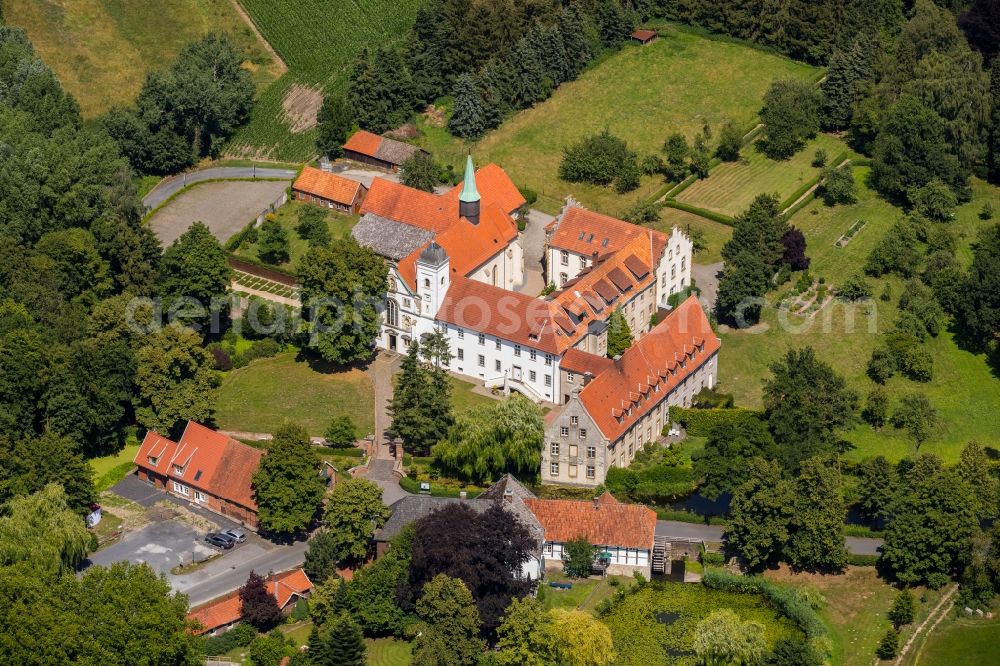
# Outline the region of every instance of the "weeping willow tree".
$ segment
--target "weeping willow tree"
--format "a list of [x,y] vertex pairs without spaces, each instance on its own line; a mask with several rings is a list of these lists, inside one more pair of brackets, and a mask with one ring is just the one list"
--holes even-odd
[[11,500],[6,507],[6,515],[0,518],[0,566],[26,562],[48,574],[55,574],[72,569],[86,557],[90,540],[90,535],[81,516],[70,508],[63,487],[57,484],[48,484],[39,492]]
[[489,483],[508,472],[522,479],[533,480],[538,476],[544,437],[544,429],[540,408],[517,394],[509,399],[486,407],[477,408],[460,415],[445,440],[432,449],[442,470],[461,479],[475,483]]

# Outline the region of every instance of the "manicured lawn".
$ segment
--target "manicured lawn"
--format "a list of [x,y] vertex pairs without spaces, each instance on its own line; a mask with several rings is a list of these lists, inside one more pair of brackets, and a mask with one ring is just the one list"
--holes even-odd
[[[287,231],[289,243],[289,261],[276,267],[288,271],[294,271],[300,259],[309,249],[308,242],[300,237],[296,231],[299,214],[303,207],[312,205],[295,201],[291,201],[277,209],[274,214],[275,218]],[[359,216],[339,213],[331,210],[326,210],[326,220],[332,239],[340,238],[349,233],[358,220]],[[259,262],[258,243],[243,243],[236,252],[237,256],[245,257]]]
[[131,104],[149,71],[162,68],[173,60],[186,43],[208,32],[224,32],[246,55],[246,66],[252,73],[259,90],[275,80],[280,72],[277,64],[248,25],[236,12],[230,0],[167,0],[160,2],[125,2],[114,0],[3,0],[3,11],[7,23],[26,29],[36,51],[55,72],[64,88],[78,100],[85,117],[95,117],[117,104]]
[[489,406],[495,403],[496,399],[477,393],[473,391],[476,385],[453,376],[449,376],[452,393],[452,402],[453,408],[456,413],[464,412],[477,407]]
[[[659,151],[668,134],[677,130],[692,139],[707,119],[716,134],[726,116],[732,117],[742,126],[755,123],[763,94],[773,79],[784,77],[813,79],[818,69],[739,44],[704,37],[684,27],[670,25],[659,40],[645,47],[628,46],[583,74],[578,80],[562,85],[549,100],[514,116],[471,148],[478,164],[493,160],[505,168],[517,185],[533,188],[542,195],[538,205],[549,212],[557,212],[565,196],[571,194],[588,207],[615,216],[640,197],[648,196],[663,184],[660,177],[644,177],[640,189],[623,197],[608,188],[568,183],[558,179],[558,169],[564,149],[581,138],[605,129],[626,140],[631,149],[643,155]],[[425,144],[442,161],[458,164],[470,146],[450,138],[442,131],[426,135]]]
[[1000,664],[1000,621],[950,617],[937,627],[920,650],[909,663],[915,666],[982,666]]
[[650,664],[678,664],[693,665],[695,661],[693,650],[694,629],[699,621],[716,609],[731,608],[743,621],[754,620],[765,626],[765,641],[770,646],[781,636],[800,633],[798,629],[787,619],[768,606],[762,597],[755,595],[730,593],[712,589],[696,584],[657,582],[627,597],[603,620],[610,628],[618,656],[616,666],[646,666]]
[[821,169],[811,166],[817,148],[825,150],[830,163],[848,148],[842,140],[826,134],[820,134],[803,149],[787,160],[779,161],[771,160],[758,150],[756,144],[744,147],[741,161],[721,163],[712,169],[708,178],[697,181],[676,196],[676,200],[733,216],[745,210],[758,194],[777,194],[780,201],[784,201],[808,181],[818,175]]
[[[769,376],[768,366],[790,349],[812,345],[819,357],[834,366],[864,398],[874,385],[865,372],[870,353],[879,342],[882,333],[891,330],[897,316],[896,302],[904,283],[895,277],[871,281],[876,298],[867,303],[851,307],[838,301],[828,305],[809,321],[768,308],[763,315],[764,328],[722,332],[723,350],[720,356],[720,383],[722,390],[734,393],[739,404],[751,407],[761,406],[762,380]],[[956,461],[961,448],[972,439],[986,443],[995,442],[998,428],[996,405],[1000,404],[1000,379],[991,370],[983,355],[960,349],[949,330],[927,340],[927,349],[934,357],[934,378],[926,385],[897,376],[887,384],[891,411],[902,393],[923,391],[937,410],[941,422],[931,439],[920,447],[920,452],[933,452],[948,461]],[[862,187],[857,205],[828,208],[817,200],[798,213],[789,221],[805,233],[814,276],[826,276],[828,284],[836,285],[862,268],[871,249],[902,213]],[[846,454],[853,460],[880,454],[894,460],[917,453],[916,444],[890,426],[879,432],[862,423],[844,435],[856,448]],[[971,256],[968,247],[983,224],[976,216],[984,201],[1000,202],[1000,189],[975,181],[973,201],[961,207],[951,227],[959,237],[959,257],[967,262]],[[836,248],[833,243],[859,218],[868,223],[845,248]],[[886,283],[891,284],[893,299],[888,303],[878,299]],[[786,285],[767,296],[772,303],[792,285]],[[868,170],[857,169],[859,182]]]
[[[372,666],[407,666],[412,663],[412,645],[408,642],[393,638],[366,638],[365,642],[367,650],[367,665]],[[300,645],[306,645],[312,626],[312,621],[307,621],[289,630],[283,629],[287,636],[291,637]]]
[[285,352],[275,357],[256,361],[245,367],[231,371],[224,377],[217,402],[216,421],[221,429],[254,432],[273,432],[286,422],[301,424],[313,436],[322,435],[332,417],[343,415],[351,416],[360,433],[372,432],[373,426],[374,402],[373,388],[367,374],[357,369],[316,368],[304,361],[298,360],[295,352]]

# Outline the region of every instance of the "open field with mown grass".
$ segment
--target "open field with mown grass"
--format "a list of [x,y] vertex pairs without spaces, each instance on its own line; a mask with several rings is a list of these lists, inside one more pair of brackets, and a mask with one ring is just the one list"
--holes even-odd
[[[369,666],[409,666],[412,662],[412,645],[408,642],[390,637],[384,638],[365,638],[366,654],[366,661]],[[307,621],[291,628],[282,628],[282,631],[300,646],[308,645],[308,637],[312,628],[312,621]]]
[[926,639],[916,644],[902,664],[909,666],[993,666],[1000,663],[1000,620],[995,617],[990,620],[960,616],[954,610],[930,634]]
[[[296,231],[299,213],[307,206],[313,205],[292,200],[277,209],[274,214],[275,220],[284,227],[288,235],[290,260],[276,267],[286,271],[294,271],[300,259],[309,249],[308,242],[300,237]],[[345,214],[326,209],[326,221],[332,239],[340,238],[349,233],[358,220],[359,216]],[[254,243],[244,242],[235,253],[237,257],[242,257],[255,261],[261,261],[258,253],[259,241]]]
[[[226,151],[231,156],[303,161],[315,154],[314,114],[318,107],[308,105],[289,110],[284,107],[290,91],[296,86],[304,86],[316,91],[345,91],[355,57],[366,46],[373,49],[401,38],[413,24],[417,10],[426,0],[357,0],[353,2],[331,3],[321,0],[302,0],[292,3],[275,0],[238,0],[262,34],[288,66],[288,72],[258,96],[249,122],[234,135]],[[291,130],[297,119],[307,125]]]
[[[875,385],[865,374],[869,356],[885,332],[891,330],[898,314],[896,303],[905,283],[897,277],[870,279],[875,299],[854,305],[833,301],[810,321],[767,307],[760,326],[744,331],[730,330],[722,333],[723,350],[720,356],[720,389],[735,394],[738,405],[761,407],[762,381],[770,375],[768,367],[789,349],[812,346],[819,358],[831,364],[861,396],[862,402]],[[1000,417],[995,406],[1000,405],[1000,380],[982,355],[960,348],[951,332],[945,329],[937,338],[929,337],[924,344],[934,359],[933,380],[925,384],[897,376],[887,383],[891,413],[902,394],[918,391],[926,395],[938,412],[940,424],[930,439],[918,448],[920,453],[931,452],[953,463],[966,443],[974,439],[987,446],[1000,446]],[[807,236],[807,253],[812,259],[811,273],[834,287],[862,268],[869,253],[902,212],[881,199],[862,185],[867,169],[855,169],[860,186],[858,204],[829,208],[816,200],[789,220]],[[846,457],[857,460],[881,454],[894,461],[917,453],[917,445],[904,434],[889,426],[877,432],[864,423],[843,434],[855,447]],[[969,247],[984,224],[976,215],[986,200],[1000,206],[1000,189],[975,180],[972,201],[961,206],[951,227],[958,237],[958,257],[966,263],[971,259]],[[834,242],[859,218],[868,222],[845,248],[836,248]],[[791,287],[790,282],[767,295],[772,304]],[[878,298],[889,283],[893,299],[887,303]]]
[[[765,578],[807,591],[815,597],[816,593],[822,594],[822,603],[818,613],[828,628],[832,651],[832,663],[844,666],[872,666],[876,647],[890,625],[886,615],[897,593],[896,589],[878,576],[874,567],[849,567],[841,574],[792,573],[786,565],[779,569],[766,572]],[[917,625],[924,620],[938,602],[941,592],[917,588],[913,590],[916,602],[916,622],[903,628],[901,643],[905,643]]]
[[280,76],[280,67],[250,26],[239,15],[230,0],[168,0],[131,2],[123,0],[2,0],[3,13],[8,24],[23,27],[31,39],[38,54],[56,73],[64,88],[76,98],[85,117],[95,117],[117,104],[132,104],[149,71],[165,67],[173,60],[186,43],[209,32],[224,32],[246,55],[246,65],[260,91]]
[[625,140],[640,156],[659,151],[670,132],[679,131],[691,140],[707,120],[716,136],[724,119],[732,116],[741,127],[755,124],[763,95],[773,78],[791,77],[812,80],[819,74],[816,68],[737,43],[713,39],[681,26],[668,25],[659,40],[645,47],[630,45],[583,73],[577,80],[562,85],[549,100],[517,114],[473,146],[450,138],[442,131],[428,132],[424,143],[441,161],[456,163],[471,148],[478,164],[493,161],[504,167],[517,185],[533,188],[542,195],[538,206],[550,213],[557,212],[564,197],[571,194],[586,206],[616,216],[639,198],[649,196],[663,184],[661,177],[644,177],[639,189],[622,197],[609,188],[563,182],[557,177],[563,149],[582,138],[606,129]]
[[710,264],[722,261],[721,248],[732,235],[732,227],[682,210],[664,207],[660,212],[659,220],[647,226],[668,233],[675,226],[686,232],[699,231],[703,234],[706,248],[694,255],[694,262],[700,264]]
[[815,151],[822,148],[827,154],[828,163],[832,163],[837,156],[850,151],[842,140],[826,134],[820,134],[803,149],[787,160],[777,161],[769,158],[759,151],[756,142],[743,148],[740,161],[734,162],[724,162],[711,169],[709,177],[695,182],[675,197],[679,201],[728,215],[734,216],[746,209],[758,194],[778,194],[779,201],[783,201],[819,174],[822,168],[812,167]]
[[304,426],[311,436],[321,436],[332,418],[343,415],[350,416],[361,434],[373,431],[374,407],[374,392],[370,379],[363,371],[355,369],[327,368],[297,359],[297,352],[284,352],[272,358],[261,359],[227,373],[219,390],[215,420],[220,429],[272,433],[282,425],[289,422]]

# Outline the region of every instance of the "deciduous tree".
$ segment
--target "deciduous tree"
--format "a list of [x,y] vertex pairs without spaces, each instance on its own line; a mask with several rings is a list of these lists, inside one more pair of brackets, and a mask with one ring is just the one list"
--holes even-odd
[[566,574],[573,577],[586,578],[591,574],[595,553],[595,549],[586,536],[582,536],[571,540],[566,543],[564,549],[565,553],[564,564],[564,570]]
[[973,441],[968,443],[962,450],[958,466],[958,472],[962,479],[966,481],[972,490],[980,518],[985,519],[997,516],[998,504],[998,482],[991,472],[989,460],[986,451],[978,442]]
[[281,264],[289,261],[290,250],[288,234],[285,228],[277,221],[273,219],[268,219],[260,226],[258,237],[258,255],[262,261],[272,264]]
[[784,550],[784,557],[793,567],[836,571],[842,569],[847,562],[848,555],[844,539],[844,521],[847,512],[844,500],[840,472],[825,459],[815,458],[803,461],[798,475],[795,480],[795,505],[790,538]]
[[0,440],[0,505],[17,496],[29,495],[41,491],[50,483],[59,484],[65,492],[67,505],[79,514],[88,513],[88,505],[94,500],[93,471],[89,464],[85,462],[69,439],[47,432],[35,438],[23,439],[13,442]]
[[251,571],[245,584],[239,590],[241,614],[243,621],[255,627],[260,631],[268,631],[282,621],[281,609],[278,605],[276,597],[267,590],[265,579],[255,572]]
[[422,593],[416,604],[416,613],[425,625],[414,643],[414,662],[424,664],[454,664],[458,666],[473,666],[485,648],[483,641],[478,637],[480,626],[479,614],[469,590],[461,580],[440,573],[424,585]]
[[608,322],[607,354],[609,358],[613,358],[621,356],[633,344],[633,336],[628,324],[622,312],[620,307],[614,310]]
[[200,336],[190,329],[171,323],[159,329],[142,340],[142,345],[136,353],[136,386],[139,399],[136,408],[136,419],[144,426],[165,434],[171,433],[184,421],[210,422],[214,411],[217,387],[219,383],[218,375],[213,369],[213,357],[201,344]]
[[892,415],[891,420],[893,426],[900,429],[905,429],[916,442],[918,446],[929,438],[938,422],[937,411],[924,394],[917,392],[911,392],[902,397],[899,404]]
[[90,535],[80,515],[69,506],[66,494],[60,485],[52,482],[34,494],[13,498],[7,503],[5,515],[0,516],[0,565],[6,566],[23,563],[37,571],[39,576],[50,578],[67,571],[72,571],[86,556],[90,542]]
[[546,615],[546,624],[544,631],[549,635],[552,647],[553,663],[568,666],[609,666],[615,662],[616,656],[610,630],[607,626],[589,613],[577,609],[553,608]]
[[[167,248],[160,263],[159,289],[166,308],[184,308],[177,311],[177,320],[199,327],[206,325],[214,314],[225,311],[225,298],[232,279],[232,272],[227,262],[227,254],[205,224],[196,222]],[[187,299],[193,299],[189,309],[183,302]]]
[[325,529],[320,533],[323,539],[332,549],[337,561],[354,564],[363,562],[368,553],[370,541],[374,531],[384,526],[391,513],[382,500],[382,489],[368,479],[354,478],[339,483],[331,495],[324,513]]
[[766,644],[764,640],[764,626],[755,621],[742,621],[733,610],[727,608],[713,611],[696,625],[694,632],[694,649],[701,663],[715,665],[749,666],[761,662],[766,654]]
[[888,517],[892,501],[897,489],[897,478],[894,469],[884,456],[878,456],[863,461],[858,471],[859,484],[858,485],[859,507],[863,515],[871,520]]
[[713,427],[703,450],[692,455],[694,474],[702,480],[698,490],[701,495],[714,500],[726,493],[731,493],[748,479],[748,462],[754,458],[773,459],[777,454],[777,448],[765,422],[752,416],[739,422],[724,421]]
[[267,531],[279,535],[290,536],[301,532],[309,527],[315,517],[324,496],[324,487],[308,435],[304,428],[294,425],[285,425],[278,429],[267,448],[267,452],[261,459],[260,465],[253,478],[253,486],[258,509],[258,517],[261,527]]
[[404,185],[430,193],[438,183],[439,168],[431,155],[423,151],[416,151],[413,155],[405,160],[401,166],[401,181]]
[[726,539],[728,547],[743,558],[749,568],[758,570],[777,559],[788,538],[794,503],[795,492],[793,484],[785,478],[779,463],[755,459],[749,462],[749,478],[735,490],[730,507],[730,521],[726,531]]
[[333,418],[324,434],[324,438],[328,446],[335,448],[348,449],[353,447],[358,438],[357,428],[350,416],[344,415]]
[[765,94],[763,106],[760,113],[761,120],[764,125],[764,132],[760,144],[765,154],[772,159],[787,159],[803,147],[806,141],[814,136],[819,128],[819,112],[820,100],[819,91],[809,82],[792,80],[775,80]]

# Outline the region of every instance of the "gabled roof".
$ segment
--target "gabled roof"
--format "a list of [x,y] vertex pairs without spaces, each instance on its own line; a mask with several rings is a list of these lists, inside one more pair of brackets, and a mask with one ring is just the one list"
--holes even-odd
[[374,157],[379,146],[383,142],[383,137],[363,130],[360,130],[351,136],[343,146],[344,150],[350,151],[369,156]]
[[362,214],[371,213],[381,217],[415,226],[436,233],[443,231],[459,218],[457,198],[452,199],[419,190],[386,179],[375,177],[360,209]]
[[[264,451],[241,443],[193,421],[189,421],[179,441],[175,443],[153,431],[147,433],[133,461],[139,467],[176,480],[192,487],[243,506],[253,511],[257,509],[253,494],[252,477],[259,466]],[[184,469],[178,474],[173,468],[178,464]],[[150,456],[156,458],[156,465],[149,461]]]
[[696,297],[692,295],[664,318],[657,326],[636,341],[624,354],[590,382],[579,394],[579,399],[604,436],[611,442],[615,441],[716,352],[721,345]]
[[423,150],[410,144],[374,134],[363,130],[359,130],[349,138],[343,147],[345,151],[350,151],[397,165],[401,164],[415,153]]
[[557,321],[557,313],[549,302],[466,278],[452,278],[450,287],[435,318],[468,330],[482,333],[557,355],[569,347],[569,338]]
[[647,550],[652,550],[657,514],[646,506],[619,503],[611,496],[603,496],[595,501],[540,499],[524,499],[524,504],[535,516],[544,531],[546,542],[564,543],[580,537],[586,537],[592,545]]
[[[191,610],[187,616],[187,620],[197,620],[202,628],[196,634],[204,633],[237,622],[242,617],[241,603],[238,590],[215,600],[210,601]],[[314,586],[302,569],[295,569],[286,572],[273,575],[266,582],[267,591],[276,597],[279,608],[284,609],[292,600],[305,596]]]
[[[647,236],[650,230],[624,221],[579,207],[574,206],[568,208],[559,220],[553,221],[556,230],[549,242],[550,246],[559,250],[565,250],[592,258],[596,252],[599,257],[619,251],[637,236]],[[668,236],[658,231],[653,231],[654,238],[662,247],[666,245]]]
[[[490,163],[479,168],[475,173],[475,184],[482,201],[496,204],[503,212],[511,214],[526,202],[523,196],[503,169],[496,164]],[[463,188],[463,184],[459,184],[442,196],[457,200]]]
[[363,187],[361,183],[313,167],[305,166],[293,185],[293,189],[310,194],[345,205],[353,205]]
[[613,365],[613,361],[606,357],[586,352],[576,348],[572,348],[565,353],[560,363],[560,369],[582,375],[589,373],[595,377]]

